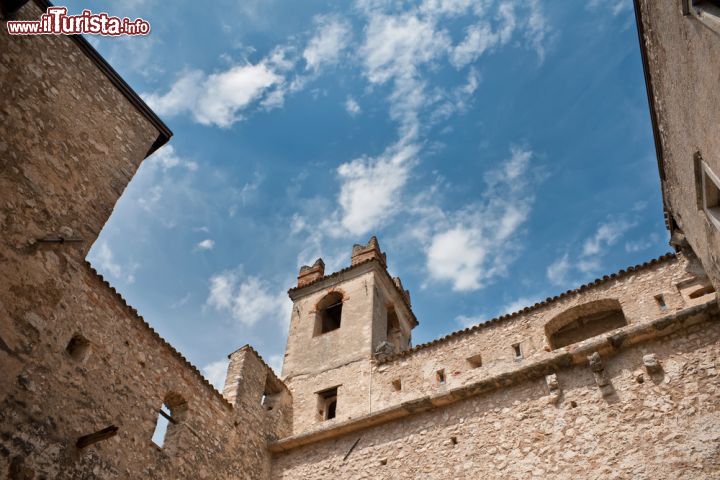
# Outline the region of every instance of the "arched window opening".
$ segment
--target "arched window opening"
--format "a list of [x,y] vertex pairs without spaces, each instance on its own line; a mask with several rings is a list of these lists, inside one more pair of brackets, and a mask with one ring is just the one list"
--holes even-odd
[[395,352],[399,352],[404,350],[406,346],[406,342],[403,339],[403,334],[400,325],[400,321],[393,304],[386,307],[386,340],[395,347]]
[[627,321],[619,301],[615,299],[603,299],[574,307],[558,315],[548,322],[545,327],[547,337],[552,349],[561,348],[627,325]]
[[343,298],[341,293],[337,292],[331,292],[322,299],[318,304],[316,310],[316,322],[314,330],[314,336],[324,334],[339,329],[341,325]]
[[187,402],[178,394],[171,392],[166,395],[161,407],[157,412],[158,414],[152,440],[158,447],[165,448],[174,443],[175,439],[179,433],[177,426],[184,420],[187,409]]

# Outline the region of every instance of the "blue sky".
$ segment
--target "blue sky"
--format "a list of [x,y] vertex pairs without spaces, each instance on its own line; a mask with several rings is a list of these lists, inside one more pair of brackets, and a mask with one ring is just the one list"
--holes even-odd
[[261,0],[204,2],[144,0],[113,2],[70,1],[71,12],[84,8],[150,20],[153,32],[147,38],[91,38],[93,44],[176,133],[170,144],[145,162],[125,192],[88,258],[167,340],[183,352],[217,384],[222,382],[226,354],[249,342],[277,369],[281,362],[290,314],[286,291],[294,285],[298,267],[322,256],[329,272],[348,265],[351,247],[375,234],[388,255],[389,268],[409,288],[420,325],[413,334],[415,344],[525,306],[605,274],[660,255],[668,248],[632,2],[427,0],[417,2],[370,0],[343,2]]

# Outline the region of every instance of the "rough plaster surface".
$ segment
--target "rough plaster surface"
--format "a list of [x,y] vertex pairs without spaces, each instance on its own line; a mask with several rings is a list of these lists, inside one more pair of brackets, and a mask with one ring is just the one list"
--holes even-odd
[[[720,327],[716,319],[621,354],[603,363],[612,387],[611,396],[603,397],[589,368],[580,366],[559,372],[557,378],[562,394],[558,404],[548,402],[548,387],[542,378],[398,421],[305,446],[273,458],[272,478],[315,479],[426,478],[430,479],[475,478],[619,478],[676,479],[716,478],[720,473],[720,419],[717,399],[720,387],[718,364]],[[651,376],[643,367],[643,357],[647,353],[654,353],[662,366],[663,373]],[[358,443],[347,459],[342,460],[358,438]]]
[[720,91],[717,87],[720,82],[720,31],[713,30],[693,15],[682,16],[679,1],[639,0],[641,19],[645,35],[642,39],[648,59],[649,72],[661,143],[665,179],[662,183],[665,205],[701,261],[716,288],[720,288],[720,230],[710,223],[704,211],[699,208],[699,183],[696,178],[695,156],[697,152],[716,174],[720,177],[720,136],[717,131],[720,124]]

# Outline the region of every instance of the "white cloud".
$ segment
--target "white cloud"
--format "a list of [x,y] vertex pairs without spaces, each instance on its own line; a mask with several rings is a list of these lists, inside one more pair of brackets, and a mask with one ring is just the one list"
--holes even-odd
[[183,167],[190,171],[194,171],[198,169],[198,166],[196,162],[184,159],[179,156],[172,145],[166,144],[151,155],[145,162],[153,168],[160,168],[164,172],[179,166]]
[[195,121],[204,125],[214,125],[225,128],[242,119],[241,112],[259,98],[272,86],[283,82],[283,77],[274,71],[266,61],[254,65],[250,64],[234,66],[225,71],[208,75],[198,71],[185,72],[165,94],[145,94],[144,97],[148,103],[158,114],[171,116],[186,112],[191,113]]
[[543,299],[535,296],[525,296],[516,299],[502,306],[499,310],[497,315],[500,316],[517,312],[525,308],[533,305],[537,303]]
[[[584,276],[598,273],[602,268],[602,259],[613,246],[631,229],[635,226],[635,223],[621,217],[616,219],[600,223],[594,233],[583,241],[581,251],[572,257],[568,252],[548,266],[546,273],[548,279],[553,285],[562,286],[570,282],[569,275],[573,272],[578,272]],[[626,251],[640,250],[644,248],[645,241],[632,243],[628,242],[625,246]]]
[[541,7],[539,0],[531,0],[527,3],[530,8],[530,13],[526,23],[524,35],[526,39],[537,54],[541,62],[544,60],[546,52],[546,43],[547,37],[550,32],[550,27]]
[[122,276],[122,267],[114,260],[114,256],[110,248],[106,242],[102,242],[94,257],[94,259],[99,265],[101,269],[109,273],[114,277],[118,278]]
[[351,29],[348,22],[336,16],[321,15],[315,18],[318,28],[315,34],[303,52],[303,57],[306,63],[306,68],[310,70],[317,71],[322,65],[329,65],[337,63],[342,53],[349,44],[351,37]]
[[116,260],[113,252],[107,242],[103,241],[97,245],[97,249],[93,247],[89,259],[92,264],[97,266],[99,271],[103,274],[111,277],[116,280],[125,282],[127,284],[132,284],[135,280],[134,274],[139,265],[134,263],[123,265]]
[[269,319],[284,328],[289,321],[291,303],[284,291],[272,291],[268,283],[255,276],[245,276],[241,278],[241,268],[236,271],[225,271],[212,276],[209,281],[210,285],[207,304],[220,312],[228,313],[237,321],[247,327],[252,327],[260,321],[266,325]]
[[341,225],[351,234],[358,235],[366,233],[374,229],[384,221],[389,219],[398,208],[400,191],[406,182],[418,149],[417,145],[400,143],[390,148],[377,158],[360,158],[339,166],[337,171],[341,182],[341,187],[338,201],[342,211]]
[[357,114],[361,113],[361,108],[355,99],[349,96],[346,100],[345,105],[344,103],[345,109],[349,115],[354,116],[359,115]]
[[214,248],[215,242],[211,239],[204,239],[197,244],[196,247],[197,248],[201,250],[211,250]]
[[571,267],[568,254],[567,253],[548,266],[546,273],[548,280],[554,285],[560,286],[567,283],[567,276]]
[[660,237],[655,233],[651,233],[648,237],[632,240],[627,241],[625,244],[625,250],[630,253],[640,252],[648,249],[654,245],[660,244]]
[[174,116],[190,109],[200,95],[205,76],[203,72],[196,70],[186,72],[180,76],[171,87],[169,91],[162,95],[154,94],[144,94],[143,97],[151,108],[160,115]]
[[392,79],[393,87],[389,97],[391,118],[400,122],[400,138],[411,138],[417,134],[420,127],[419,113],[428,103],[426,91],[426,83],[421,77],[420,67],[442,57],[450,47],[450,39],[445,31],[437,30],[434,19],[430,18],[421,18],[410,13],[393,16],[380,13],[371,13],[366,30],[365,40],[359,51],[365,70],[365,75],[372,84],[384,84]]
[[450,58],[453,65],[459,69],[476,60],[487,50],[493,47],[499,42],[500,36],[493,32],[489,24],[482,23],[468,28],[466,37],[462,42],[452,49]]
[[478,324],[482,323],[487,320],[487,317],[482,315],[470,316],[460,315],[455,318],[455,320],[462,328],[466,328],[474,326]]
[[276,375],[280,376],[282,369],[283,361],[285,356],[276,354],[274,355],[270,355],[267,360],[268,365],[272,368]]
[[431,279],[438,281],[450,281],[455,291],[467,291],[480,289],[491,279],[504,273],[513,254],[519,247],[515,237],[520,227],[528,218],[534,199],[530,186],[529,164],[533,153],[529,150],[512,147],[510,158],[496,169],[489,172],[485,178],[485,190],[481,201],[452,216],[448,226],[434,233],[427,248],[427,266]]
[[594,235],[586,240],[583,246],[582,252],[583,256],[591,256],[604,253],[604,249],[615,244],[634,224],[621,219],[607,222],[600,224]]
[[250,65],[236,66],[225,72],[210,75],[205,82],[203,92],[193,110],[194,115],[199,122],[206,125],[215,124],[221,127],[228,127],[239,119],[238,112],[246,107],[260,96],[266,88],[281,81],[281,77],[272,71],[264,64]]
[[483,265],[487,252],[481,229],[470,227],[458,226],[448,231],[442,232],[434,236],[427,253],[427,263],[430,273],[435,279],[452,281],[454,290],[461,291],[480,289]]
[[605,0],[590,0],[588,3],[587,8],[591,10],[595,10],[599,7],[608,8],[611,13],[616,16],[625,11],[633,10],[633,5],[632,0],[613,0],[609,1]]
[[225,382],[228,364],[230,360],[224,359],[207,364],[201,368],[201,369],[204,376],[217,390],[222,391]]
[[368,79],[373,83],[383,83],[394,77],[402,79],[416,74],[418,66],[431,61],[443,54],[450,47],[450,41],[446,32],[436,30],[434,22],[430,19],[422,19],[412,14],[405,14],[394,16],[379,14],[373,14],[370,18],[366,31],[365,43],[360,47],[360,54],[364,60]]

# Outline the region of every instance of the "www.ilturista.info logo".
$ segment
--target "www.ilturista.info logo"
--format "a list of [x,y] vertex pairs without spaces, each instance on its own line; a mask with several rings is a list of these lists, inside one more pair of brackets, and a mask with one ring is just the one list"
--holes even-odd
[[111,36],[134,35],[148,35],[150,31],[150,26],[149,22],[141,18],[133,20],[108,15],[107,13],[100,13],[94,14],[89,10],[84,10],[78,15],[68,15],[67,7],[48,7],[46,12],[36,21],[7,21],[8,33],[12,35],[55,35],[88,34]]

